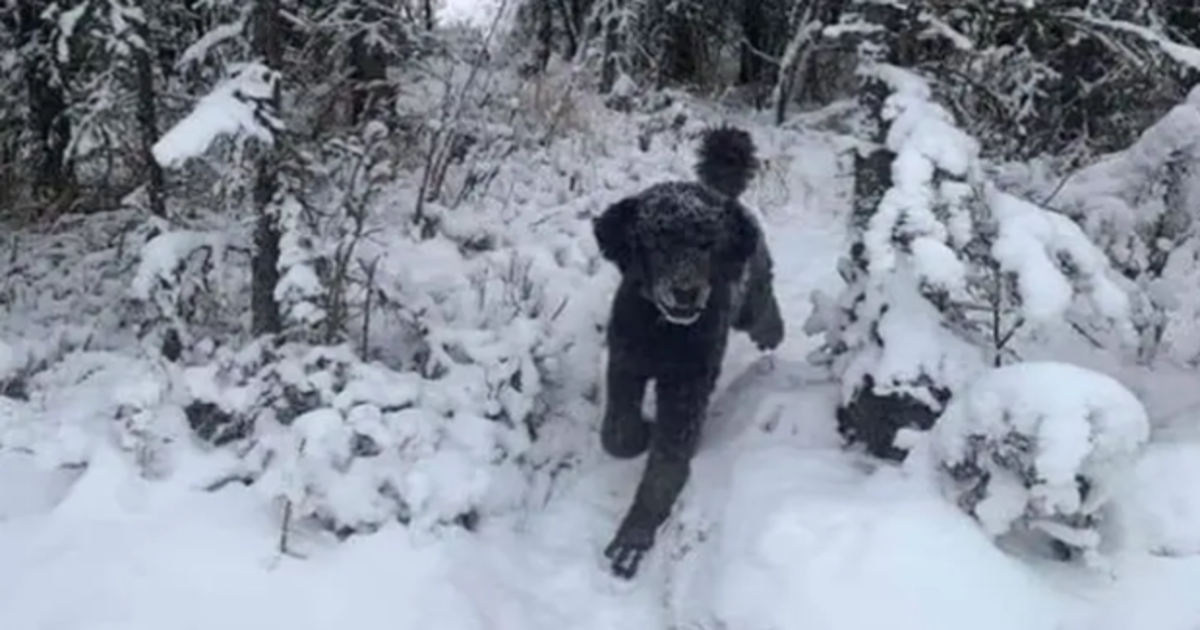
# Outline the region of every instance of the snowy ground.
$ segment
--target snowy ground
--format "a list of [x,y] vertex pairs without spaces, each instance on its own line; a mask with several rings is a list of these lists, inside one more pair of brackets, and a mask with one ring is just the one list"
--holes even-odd
[[[96,452],[86,472],[45,472],[26,454],[0,451],[0,627],[5,630],[322,629],[560,630],[694,628],[842,630],[962,630],[1195,630],[1200,627],[1200,557],[1167,557],[1200,554],[1200,446],[1157,444],[1126,492],[1133,550],[1118,559],[1113,577],[1016,557],[998,550],[969,518],[942,499],[928,483],[839,449],[833,414],[836,388],[802,360],[813,345],[800,332],[813,288],[836,289],[835,259],[843,246],[844,183],[836,180],[838,156],[828,141],[786,132],[793,142],[778,141],[792,161],[785,198],[766,199],[780,190],[761,183],[750,200],[763,208],[776,258],[779,298],[791,328],[789,340],[771,357],[759,357],[740,336],[732,346],[695,475],[655,553],[632,583],[611,578],[599,553],[629,500],[643,461],[617,462],[598,457],[536,513],[486,522],[482,532],[425,539],[397,526],[335,546],[319,538],[301,541],[304,559],[277,555],[278,520],[258,495],[235,484],[215,493],[198,493],[183,484],[142,481],[114,452]],[[760,129],[759,137],[780,137],[786,133]]]

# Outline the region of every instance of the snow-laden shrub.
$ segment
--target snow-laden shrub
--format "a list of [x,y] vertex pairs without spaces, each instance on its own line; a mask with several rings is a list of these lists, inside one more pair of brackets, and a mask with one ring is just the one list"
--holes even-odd
[[530,450],[548,418],[548,397],[576,386],[563,380],[565,371],[589,373],[596,361],[586,352],[583,364],[563,363],[579,353],[580,333],[600,337],[583,310],[568,303],[584,277],[537,250],[502,249],[466,259],[454,249],[412,243],[406,260],[442,268],[443,276],[423,277],[417,271],[394,279],[381,270],[381,280],[391,300],[375,316],[400,315],[418,335],[402,342],[413,345],[412,356],[397,366],[366,360],[347,345],[329,346],[296,342],[277,345],[265,339],[237,352],[220,347],[212,360],[187,369],[188,420],[199,438],[241,454],[243,465],[236,473],[269,497],[286,499],[294,519],[312,519],[339,533],[370,531],[393,519],[421,528],[434,528],[453,523],[471,527],[477,519],[521,506],[534,471],[550,462]]
[[[66,357],[80,370],[97,370],[107,384],[128,376],[142,383],[150,402],[125,401],[124,387],[112,390],[113,399],[71,389],[99,381],[85,373],[75,382],[48,383],[67,366],[57,362],[31,383],[34,399],[0,436],[0,446],[51,452],[73,444],[62,465],[84,464],[93,439],[115,439],[155,477],[170,471],[170,443],[182,439],[176,427],[190,426],[195,437],[237,457],[225,477],[244,481],[271,499],[285,499],[293,522],[313,522],[340,533],[365,532],[397,520],[419,528],[437,528],[451,523],[472,527],[478,518],[519,507],[532,487],[529,478],[559,453],[531,453],[533,441],[549,417],[547,397],[584,395],[576,375],[593,375],[599,335],[590,301],[573,299],[588,280],[587,259],[555,245],[541,250],[526,243],[468,255],[443,240],[439,246],[415,241],[390,243],[410,273],[391,276],[389,268],[380,270],[378,292],[392,299],[372,306],[378,327],[398,316],[419,333],[414,339],[372,337],[371,344],[409,345],[407,359],[387,364],[365,360],[357,347],[261,339],[240,349],[237,335],[202,336],[187,315],[194,301],[232,304],[230,287],[242,288],[245,281],[222,284],[222,278],[246,273],[244,260],[217,256],[234,234],[178,230],[150,237],[127,276],[133,304],[151,329],[161,321],[180,329],[178,367],[123,355],[113,371],[75,354]],[[4,346],[10,374],[25,370],[28,351]],[[61,393],[87,403],[65,411],[41,401]],[[73,438],[53,447],[60,425],[33,421],[44,416],[63,419]],[[233,325],[244,311],[231,308],[222,315]],[[572,399],[559,412],[587,410]],[[27,433],[39,426],[50,433],[34,439]],[[374,245],[363,249],[366,256],[382,254]],[[373,354],[394,358],[398,352],[391,350]],[[156,417],[178,419],[164,424],[151,421]]]
[[169,375],[153,361],[128,350],[137,345],[139,318],[124,299],[136,261],[141,234],[128,228],[132,222],[126,210],[91,216],[63,215],[47,233],[12,230],[12,243],[0,276],[0,449],[32,453],[47,466],[76,466],[87,462],[93,437],[102,436],[128,450],[131,461],[140,462],[147,477],[164,474],[168,463],[162,441],[171,432],[172,407]]
[[124,306],[137,325],[139,337],[169,360],[179,359],[182,352],[215,335],[226,336],[241,328],[241,321],[230,321],[229,314],[236,311],[236,297],[244,286],[239,267],[248,257],[248,245],[236,234],[224,231],[174,228],[159,220],[150,219],[132,234],[131,245],[143,238]]
[[384,123],[370,121],[358,128],[295,152],[296,163],[281,174],[281,190],[273,203],[281,236],[277,266],[281,275],[273,294],[280,307],[287,338],[332,345],[355,337],[351,329],[364,330],[370,323],[364,306],[373,290],[374,261],[359,255],[365,241],[380,230],[378,212],[395,171],[398,150],[395,137]]
[[1093,563],[1101,558],[1108,507],[1120,482],[1129,476],[1149,435],[1149,422],[1143,404],[1125,386],[1109,376],[1068,364],[1053,362],[1030,362],[1000,367],[985,373],[952,399],[931,432],[931,452],[948,483],[944,485],[947,494],[976,519],[991,538],[1013,534],[1039,532],[1051,538],[1061,551]]
[[[1188,294],[1179,283],[1191,283],[1196,271],[1193,236],[1200,198],[1200,87],[1194,88],[1182,102],[1144,131],[1130,147],[1101,157],[1095,162],[1067,175],[1050,199],[1061,211],[1076,220],[1107,254],[1114,265],[1130,282],[1134,299],[1134,321],[1140,336],[1140,359],[1150,362],[1158,355],[1161,342],[1170,337],[1168,329],[1173,315],[1183,320],[1194,319],[1189,312],[1175,312],[1184,309],[1194,312],[1197,306],[1183,303],[1180,296]],[[1191,353],[1198,352],[1194,340]]]
[[7,424],[0,422],[0,448],[33,453],[49,467],[86,466],[97,439],[109,440],[125,451],[146,478],[160,478],[170,473],[172,462],[171,444],[185,437],[183,416],[174,396],[171,373],[157,362],[109,351],[73,351],[29,376],[27,398]]
[[131,278],[140,263],[142,246],[159,228],[138,218],[133,211],[118,210],[96,215],[67,215],[59,218],[54,226],[40,231],[11,231],[12,247],[5,252],[6,264],[0,276],[0,339],[5,339],[16,352],[17,374],[12,377],[22,382],[78,351],[125,351],[148,331],[142,326],[151,317],[137,301],[129,299]]
[[521,456],[531,442],[523,426],[509,426],[493,417],[499,410],[477,409],[479,380],[461,376],[434,381],[413,372],[398,372],[381,365],[362,362],[348,347],[315,347],[297,343],[274,348],[260,342],[238,353],[222,352],[215,362],[189,369],[184,377],[194,401],[186,411],[194,431],[217,444],[233,443],[243,457],[239,475],[270,499],[285,499],[297,521],[312,519],[338,533],[367,532],[393,520],[427,528],[455,522],[471,525],[479,516],[512,507],[519,500]]
[[946,403],[988,364],[999,365],[1014,334],[1059,323],[1079,308],[1121,335],[1129,333],[1127,298],[1112,278],[1104,256],[1071,220],[998,190],[982,171],[977,141],[957,127],[950,113],[932,100],[931,87],[920,77],[887,65],[874,69],[892,87],[881,114],[887,126],[886,146],[894,155],[888,188],[840,268],[847,285],[841,296],[813,295],[814,311],[804,328],[808,334],[825,333],[825,344],[810,358],[830,366],[841,378],[843,393],[838,428],[849,441],[865,443],[875,455],[900,459],[906,450],[893,443],[898,428],[929,428]]

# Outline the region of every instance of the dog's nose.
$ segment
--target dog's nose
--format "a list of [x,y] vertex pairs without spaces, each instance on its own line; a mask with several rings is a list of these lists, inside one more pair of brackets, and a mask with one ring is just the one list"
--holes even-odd
[[672,289],[671,294],[673,299],[677,305],[684,306],[691,306],[698,302],[701,291],[699,287],[693,287],[679,288],[677,287]]

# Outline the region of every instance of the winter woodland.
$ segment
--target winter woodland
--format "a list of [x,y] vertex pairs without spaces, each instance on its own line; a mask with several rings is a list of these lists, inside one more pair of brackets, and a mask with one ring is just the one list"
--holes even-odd
[[[0,629],[139,630],[182,628],[857,630],[1196,630],[1200,625],[1200,274],[1200,7],[1168,0],[732,0],[178,0],[0,0]],[[749,130],[764,166],[743,199],[759,215],[776,259],[775,288],[789,330],[785,344],[767,355],[733,339],[688,486],[638,579],[615,580],[600,557],[644,463],[607,458],[599,448],[606,319],[619,272],[598,254],[590,221],[612,202],[658,181],[690,178],[699,133],[721,123]]]

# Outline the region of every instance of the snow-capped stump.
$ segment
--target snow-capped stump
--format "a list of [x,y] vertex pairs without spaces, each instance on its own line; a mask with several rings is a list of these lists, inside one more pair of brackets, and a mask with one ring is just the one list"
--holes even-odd
[[1100,559],[1105,511],[1116,480],[1127,477],[1150,433],[1146,410],[1134,394],[1112,377],[1083,368],[1058,362],[1030,362],[996,368],[977,379],[948,405],[932,432],[932,452],[939,467],[950,479],[945,487],[961,507],[974,516],[991,537],[1038,532],[1048,536],[1063,559],[1082,557],[1089,565]]

